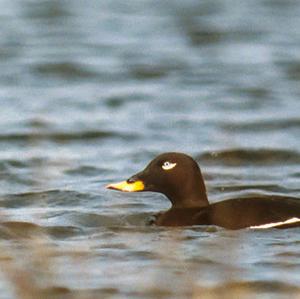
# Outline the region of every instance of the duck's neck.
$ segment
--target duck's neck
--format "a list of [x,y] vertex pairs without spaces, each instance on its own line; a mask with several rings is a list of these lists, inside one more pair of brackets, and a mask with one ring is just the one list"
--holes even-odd
[[178,198],[174,199],[174,198],[171,199],[169,198],[172,203],[172,208],[198,208],[207,207],[209,204],[206,194],[201,194],[201,197],[197,196],[191,196],[183,198]]
[[205,185],[201,174],[200,172],[200,176],[196,179],[198,180],[192,180],[188,182],[173,194],[169,194],[168,197],[172,204],[172,208],[198,208],[207,207],[209,204],[207,197]]

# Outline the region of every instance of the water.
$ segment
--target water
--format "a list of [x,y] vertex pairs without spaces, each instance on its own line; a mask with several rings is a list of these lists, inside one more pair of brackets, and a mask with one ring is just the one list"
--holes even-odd
[[194,298],[241,297],[292,298],[300,295],[300,247],[299,229],[254,231],[244,230],[233,232],[214,227],[195,227],[172,229],[147,226],[147,221],[153,214],[170,206],[162,195],[146,193],[133,194],[113,192],[104,188],[107,183],[121,180],[140,170],[159,153],[167,151],[182,151],[194,156],[202,168],[211,202],[248,195],[280,195],[300,197],[300,50],[300,2],[290,0],[261,1],[133,1],[71,1],[3,0],[0,5],[0,199],[2,223],[0,227],[1,266],[0,287],[1,298]]

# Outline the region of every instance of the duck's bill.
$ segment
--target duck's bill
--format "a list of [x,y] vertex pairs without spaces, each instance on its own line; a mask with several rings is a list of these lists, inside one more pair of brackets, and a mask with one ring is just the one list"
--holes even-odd
[[143,191],[145,187],[144,188],[144,183],[141,181],[140,180],[130,183],[126,182],[128,181],[124,181],[117,183],[110,184],[106,186],[107,189],[111,189],[126,192],[134,192]]

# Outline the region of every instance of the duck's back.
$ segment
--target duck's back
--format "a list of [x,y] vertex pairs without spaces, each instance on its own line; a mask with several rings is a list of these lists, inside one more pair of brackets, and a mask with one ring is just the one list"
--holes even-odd
[[300,200],[292,198],[283,197],[277,196],[279,197],[256,197],[237,199],[232,199],[220,202],[210,205],[210,223],[230,229],[237,229],[249,227],[257,227],[268,224],[271,228],[271,224],[275,226],[294,218],[299,218],[299,222],[298,224],[300,227]]

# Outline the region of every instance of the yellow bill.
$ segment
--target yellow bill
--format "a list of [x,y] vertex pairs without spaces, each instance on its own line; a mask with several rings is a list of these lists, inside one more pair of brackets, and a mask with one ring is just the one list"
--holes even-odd
[[123,181],[118,183],[110,184],[106,186],[107,189],[111,189],[126,192],[132,192],[143,191],[144,189],[144,183],[141,181],[139,180],[132,183],[128,183],[127,181]]

